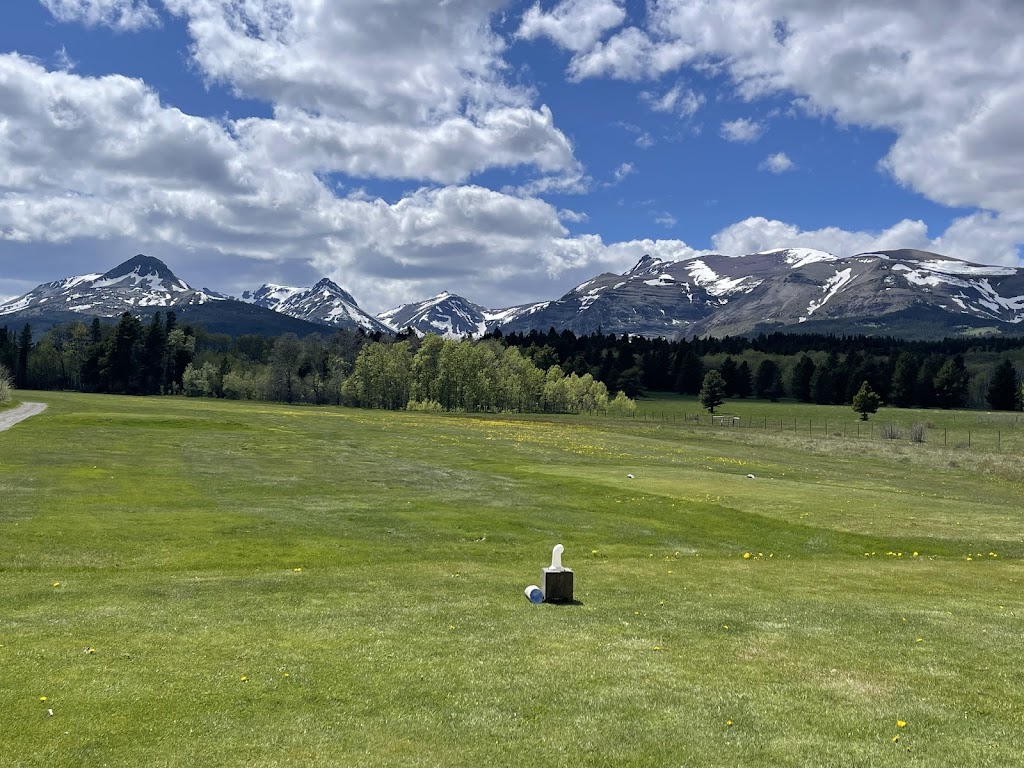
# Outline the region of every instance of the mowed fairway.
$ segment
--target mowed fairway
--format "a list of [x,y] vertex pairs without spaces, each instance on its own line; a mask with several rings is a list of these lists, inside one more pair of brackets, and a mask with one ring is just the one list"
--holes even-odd
[[[400,413],[197,400],[19,393],[50,408],[0,436],[0,766],[1020,766],[1024,749],[1024,490],[1019,455],[755,430],[714,430],[678,422]],[[523,597],[558,542],[575,573],[577,605],[532,605]]]

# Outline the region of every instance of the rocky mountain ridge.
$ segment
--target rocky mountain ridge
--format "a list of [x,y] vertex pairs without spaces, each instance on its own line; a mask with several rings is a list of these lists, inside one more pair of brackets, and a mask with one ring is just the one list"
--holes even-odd
[[403,305],[373,317],[361,309],[352,295],[327,278],[308,288],[267,284],[237,300],[206,289],[193,289],[156,258],[139,255],[105,273],[92,273],[43,284],[24,296],[0,305],[0,319],[81,316],[115,317],[126,311],[138,312],[173,307],[195,313],[198,322],[231,312],[234,329],[252,322],[266,333],[284,327],[265,318],[286,316],[300,332],[326,328],[392,333],[410,328],[421,334],[431,332],[454,338],[477,336],[490,331],[571,330],[578,334],[600,332],[676,338],[698,335],[737,335],[781,330],[876,334],[923,338],[979,332],[1018,333],[1024,329],[1024,269],[973,264],[932,253],[908,250],[883,251],[846,257],[798,247],[738,256],[709,254],[671,262],[646,256],[622,274],[604,273],[582,283],[558,299],[491,310],[447,291],[424,301]]

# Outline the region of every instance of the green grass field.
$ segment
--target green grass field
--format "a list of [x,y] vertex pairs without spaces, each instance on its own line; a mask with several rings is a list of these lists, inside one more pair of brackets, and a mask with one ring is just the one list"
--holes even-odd
[[[1020,766],[1024,737],[1024,553],[1020,435],[1010,421],[978,422],[979,414],[884,412],[871,420],[970,421],[981,432],[1002,431],[1000,450],[975,442],[970,449],[792,430],[715,428],[684,419],[694,402],[657,397],[643,403],[636,420],[420,414],[193,400],[19,392],[19,399],[45,401],[50,409],[0,436],[0,766]],[[524,596],[559,542],[575,575],[577,605],[531,605]],[[833,410],[787,404],[729,403],[725,411],[823,424]],[[857,417],[845,407],[834,418],[854,425]]]

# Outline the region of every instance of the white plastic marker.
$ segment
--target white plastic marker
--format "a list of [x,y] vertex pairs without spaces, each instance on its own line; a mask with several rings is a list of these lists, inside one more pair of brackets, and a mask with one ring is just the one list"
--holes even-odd
[[535,585],[530,585],[525,588],[524,592],[529,601],[534,604],[538,604],[543,602],[544,598],[543,594],[539,586]]
[[564,550],[563,545],[557,544],[553,549],[550,570],[553,571],[561,571],[565,570],[561,562],[561,556]]

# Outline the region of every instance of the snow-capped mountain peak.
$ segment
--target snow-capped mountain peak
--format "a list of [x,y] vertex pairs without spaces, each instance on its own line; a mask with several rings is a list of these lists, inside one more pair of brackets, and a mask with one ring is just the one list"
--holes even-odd
[[136,311],[148,308],[203,304],[218,298],[194,289],[175,275],[161,260],[140,254],[102,274],[92,273],[63,279],[41,285],[23,296],[0,306],[0,315],[22,312],[30,315],[53,311],[65,311],[104,317],[115,317],[126,311]]
[[270,309],[276,309],[277,305],[293,296],[306,290],[305,288],[286,286],[267,283],[256,290],[243,292],[240,300],[244,302]]
[[242,300],[289,316],[332,327],[353,330],[359,327],[369,332],[393,333],[393,329],[361,310],[352,295],[325,276],[312,287],[296,287],[273,284],[266,284],[254,291],[247,291],[242,294]]
[[457,295],[445,291],[423,301],[399,306],[379,314],[377,319],[396,329],[403,330],[408,327],[421,334],[428,331],[453,339],[462,338],[468,335],[479,336],[488,330],[487,310]]

